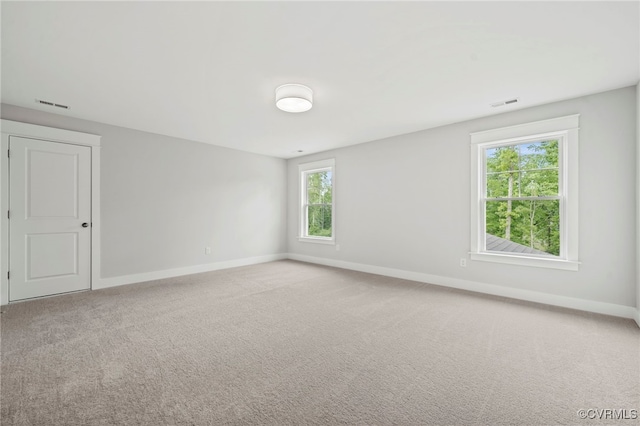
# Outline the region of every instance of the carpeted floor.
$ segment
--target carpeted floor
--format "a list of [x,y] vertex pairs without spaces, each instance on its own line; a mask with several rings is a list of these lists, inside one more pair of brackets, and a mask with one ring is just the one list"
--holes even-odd
[[591,419],[581,420],[577,410],[618,410],[615,415],[631,418],[640,407],[640,331],[633,321],[503,299],[386,277],[290,261],[282,261],[90,292],[72,294],[9,305],[1,316],[1,425],[209,425],[232,424],[288,425],[322,424],[395,425],[466,425],[638,424],[638,420],[614,420],[604,412],[588,411]]

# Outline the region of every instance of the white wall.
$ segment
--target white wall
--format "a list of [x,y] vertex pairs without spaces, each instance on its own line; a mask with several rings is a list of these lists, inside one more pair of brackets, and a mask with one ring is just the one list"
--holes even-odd
[[[146,273],[277,254],[286,252],[286,164],[284,160],[93,122],[2,104],[1,116],[5,119],[102,135],[101,190],[102,278]],[[205,255],[205,246],[212,247],[212,255]]]
[[[288,161],[288,251],[294,255],[309,256],[427,274],[448,280],[455,279],[500,286],[506,288],[631,307],[636,304],[636,156],[636,87],[622,89],[506,113],[294,159]],[[578,272],[469,261],[466,269],[459,266],[459,259],[467,256],[470,247],[470,211],[469,133],[557,117],[580,113],[579,244],[581,266]],[[334,246],[297,242],[298,164],[330,157],[336,159],[336,238],[340,252]]]
[[[636,242],[636,206],[640,177],[636,177],[636,162],[640,162],[640,132],[635,129],[640,120],[639,87],[627,88],[502,114],[285,161],[218,147],[2,104],[1,118],[102,135],[102,277],[117,277],[287,252],[294,254],[383,267],[472,282],[494,284],[502,288],[543,293],[631,307],[640,303],[640,269],[636,271]],[[461,268],[458,261],[469,252],[469,133],[577,113],[581,114],[580,149],[580,271],[574,272],[468,261],[468,268]],[[336,157],[336,235],[340,251],[331,246],[297,242],[298,163]],[[204,255],[204,246],[212,246],[212,255]]]

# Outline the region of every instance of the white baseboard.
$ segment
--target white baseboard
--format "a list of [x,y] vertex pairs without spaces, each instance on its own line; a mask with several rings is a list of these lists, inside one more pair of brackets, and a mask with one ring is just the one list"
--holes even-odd
[[276,254],[218,262],[211,263],[179,268],[156,271],[129,275],[106,278],[102,278],[98,283],[92,286],[93,290],[101,289],[130,284],[161,279],[170,278],[192,274],[212,271],[236,267],[256,264],[279,260],[288,259],[287,254]]
[[632,319],[640,326],[640,310],[633,307],[561,296],[527,290],[517,289],[479,282],[384,267],[303,255],[291,253],[287,254],[278,254],[239,259],[158,271],[107,278],[103,278],[92,286],[94,290],[136,283],[224,269],[286,259],[294,260],[330,266],[437,285],[533,302]]
[[363,264],[289,253],[288,258],[294,260],[325,265],[397,278],[410,280],[476,292],[556,306],[632,319],[640,324],[639,311],[634,307],[574,298],[520,289],[511,288],[479,282],[428,274]]

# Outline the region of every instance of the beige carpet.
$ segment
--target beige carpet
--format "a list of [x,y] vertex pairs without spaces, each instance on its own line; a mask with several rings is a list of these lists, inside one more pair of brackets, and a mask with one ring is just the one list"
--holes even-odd
[[295,425],[315,424],[402,425],[465,425],[638,424],[638,420],[581,420],[577,413],[581,409],[625,410],[627,418],[640,408],[640,329],[631,321],[479,295],[419,283],[291,261],[282,261],[90,292],[79,293],[9,305],[1,316],[1,424],[6,425],[205,425],[234,424]]

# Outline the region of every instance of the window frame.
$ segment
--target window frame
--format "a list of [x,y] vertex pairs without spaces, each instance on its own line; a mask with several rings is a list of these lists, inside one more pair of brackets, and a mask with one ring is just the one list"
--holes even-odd
[[[579,114],[480,132],[471,133],[471,219],[470,258],[474,260],[537,267],[577,271],[580,264],[578,260],[578,162]],[[558,197],[560,205],[560,256],[517,253],[509,253],[486,250],[486,154],[487,149],[549,139],[558,139],[559,150],[558,157],[559,180]]]
[[[328,244],[335,245],[335,179],[335,159],[331,158],[314,162],[299,164],[299,212],[298,241],[322,244]],[[308,175],[324,171],[331,171],[331,188],[332,192],[331,211],[331,237],[311,236],[307,234],[308,230],[308,219],[307,210],[308,206],[307,181]]]

